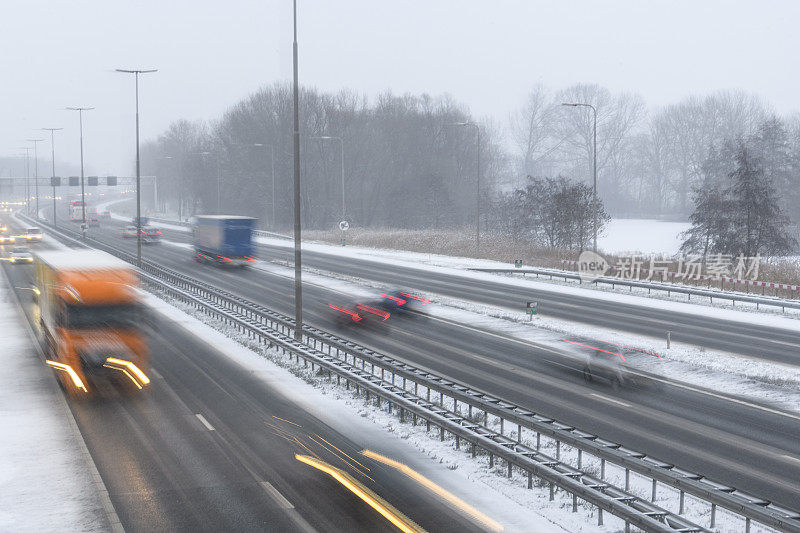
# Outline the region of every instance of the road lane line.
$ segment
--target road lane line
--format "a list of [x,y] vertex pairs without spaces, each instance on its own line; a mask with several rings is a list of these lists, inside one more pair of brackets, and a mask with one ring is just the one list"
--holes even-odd
[[272,484],[267,481],[259,482],[259,483],[266,493],[271,496],[281,508],[286,509],[294,509],[294,505],[289,502]]
[[591,396],[601,399],[604,401],[616,404],[628,408],[632,406],[626,402],[612,398],[606,396],[601,394],[595,393],[590,393]]
[[210,431],[215,431],[215,429],[205,418],[202,414],[197,413],[195,416],[199,419],[202,424]]

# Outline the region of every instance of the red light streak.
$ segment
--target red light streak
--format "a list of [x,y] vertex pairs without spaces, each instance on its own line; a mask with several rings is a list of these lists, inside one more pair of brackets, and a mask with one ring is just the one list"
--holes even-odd
[[355,322],[362,320],[362,318],[359,314],[334,305],[329,303],[329,307],[335,310],[337,310],[346,314],[350,315]]
[[406,298],[410,298],[419,301],[424,304],[426,305],[432,302],[428,299],[418,296],[410,294],[404,292],[400,294]]
[[382,321],[386,320],[390,317],[390,313],[364,304],[357,304],[356,308],[376,315],[382,317]]
[[626,361],[625,357],[621,354],[602,349],[584,344],[566,339],[562,339],[562,341],[577,345],[595,350],[620,357],[622,361]]
[[378,295],[383,297],[394,301],[399,305],[403,305],[407,303],[407,301],[403,299],[397,297],[382,293],[378,293]]

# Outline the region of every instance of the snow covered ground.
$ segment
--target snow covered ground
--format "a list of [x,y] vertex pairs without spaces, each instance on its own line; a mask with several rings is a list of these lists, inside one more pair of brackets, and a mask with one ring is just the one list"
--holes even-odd
[[0,271],[0,344],[4,373],[8,378],[0,389],[0,427],[4,427],[0,441],[0,531],[109,531],[110,525],[84,452],[85,448],[65,401],[54,380],[50,369],[43,364],[29,335],[24,319],[19,313],[5,274]]
[[689,222],[671,222],[648,219],[612,219],[603,235],[598,236],[598,247],[602,252],[617,254],[635,252],[672,255],[678,253],[681,244],[680,233],[691,227]]

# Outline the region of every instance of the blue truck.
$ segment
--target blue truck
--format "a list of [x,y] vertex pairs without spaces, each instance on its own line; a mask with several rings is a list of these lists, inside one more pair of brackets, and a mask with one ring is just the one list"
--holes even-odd
[[193,242],[196,261],[203,263],[208,262],[219,266],[244,267],[255,260],[252,238],[253,232],[257,219],[251,217],[224,215],[202,215],[192,218]]

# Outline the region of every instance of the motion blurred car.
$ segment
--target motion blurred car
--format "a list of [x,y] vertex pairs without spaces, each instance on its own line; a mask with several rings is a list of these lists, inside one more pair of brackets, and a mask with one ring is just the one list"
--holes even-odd
[[41,241],[43,234],[41,228],[35,227],[31,227],[26,229],[25,239],[29,242]]
[[126,226],[122,231],[122,237],[125,238],[136,238],[137,232],[137,230],[136,226]]
[[152,226],[143,226],[141,229],[143,242],[150,243],[159,243],[163,235],[161,231],[157,228]]
[[110,219],[111,217],[110,211],[104,211],[100,213],[100,218],[105,219]]
[[405,316],[419,316],[424,313],[424,307],[430,303],[429,299],[398,289],[395,289],[377,293],[379,298],[376,302],[378,307],[390,313]]
[[28,248],[24,246],[15,246],[12,250],[10,256],[10,262],[14,264],[31,264],[33,261],[33,257]]
[[95,214],[87,219],[88,226],[91,227],[100,227],[100,221],[99,219]]
[[0,244],[9,244],[15,242],[15,237],[9,233],[8,227],[4,225],[4,226],[0,227]]
[[607,353],[601,350],[594,350],[588,354],[583,371],[583,375],[586,382],[601,382],[609,384],[615,391],[624,386],[628,381],[622,359],[618,355]]

